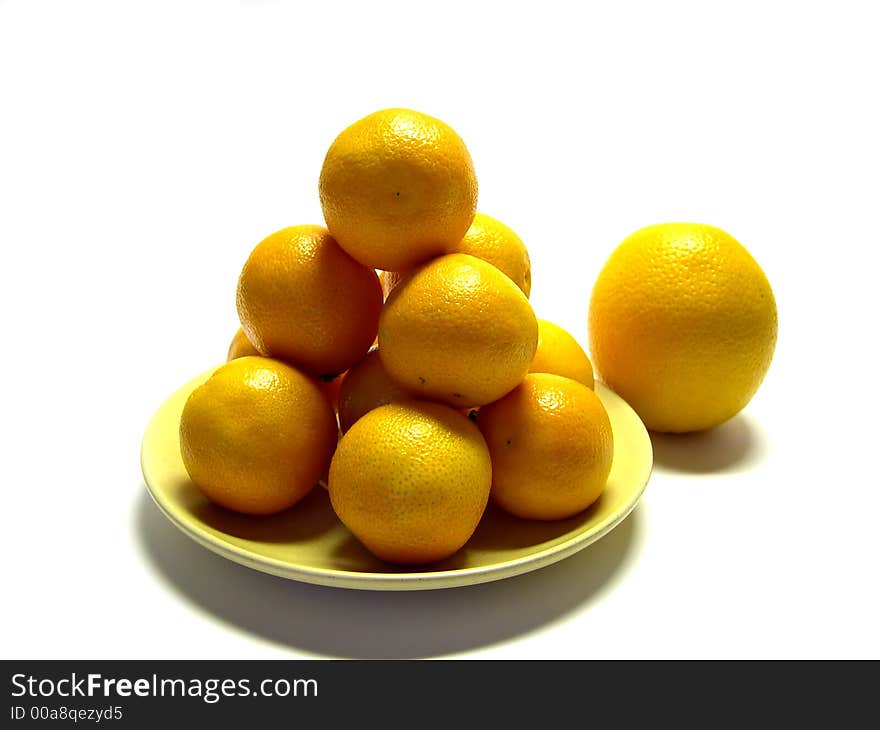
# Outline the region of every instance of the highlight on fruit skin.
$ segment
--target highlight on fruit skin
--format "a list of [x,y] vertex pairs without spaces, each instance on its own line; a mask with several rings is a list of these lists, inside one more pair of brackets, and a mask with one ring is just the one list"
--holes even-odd
[[393,379],[420,397],[444,402],[456,408],[479,406],[499,398],[516,386],[528,370],[537,346],[538,325],[529,301],[510,279],[488,263],[467,254],[449,254],[433,260],[412,272],[398,284],[385,303],[379,324],[379,352],[384,366]]
[[331,463],[328,488],[333,509],[342,522],[369,551],[382,560],[404,564],[432,563],[447,558],[462,548],[475,531],[488,502],[492,470],[489,452],[480,430],[465,416],[444,404],[411,400],[382,405],[360,417],[340,440]]
[[184,466],[191,480],[208,499],[225,508],[246,514],[259,515],[273,514],[297,504],[314,487],[325,472],[335,446],[338,432],[335,415],[315,380],[286,364],[266,357],[244,356],[223,364],[201,385],[191,392],[184,405],[179,426],[180,451]]
[[610,473],[613,457],[613,435],[608,414],[595,392],[578,381],[550,373],[529,373],[519,386],[502,398],[479,409],[478,425],[486,440],[492,460],[492,500],[507,512],[524,519],[557,520],[574,516],[594,503],[604,490]]
[[[227,362],[236,359],[249,356],[264,357],[253,345],[248,339],[242,328],[240,326],[234,335],[229,347],[227,355]],[[327,398],[334,410],[338,408],[338,396],[344,373],[336,377],[328,376],[316,379],[317,384]]]
[[382,270],[378,272],[379,278],[383,293],[383,299],[386,300],[392,291],[404,276],[404,273]]
[[765,273],[743,245],[725,231],[709,225],[690,223],[664,223],[640,229],[624,240],[608,258],[592,290],[588,315],[589,344],[594,366],[602,380],[628,402],[652,431],[682,433],[712,428],[733,417],[745,407],[757,391],[769,368],[777,340],[778,320],[775,298]]
[[481,212],[477,212],[471,225],[464,237],[459,242],[447,248],[447,253],[463,253],[472,255],[493,265],[510,278],[524,293],[527,298],[531,291],[531,264],[529,254],[525,244],[515,231],[502,222]]
[[[508,226],[498,220],[478,211],[471,225],[464,237],[456,243],[447,247],[444,253],[466,253],[489,263],[507,276],[529,297],[531,290],[531,265],[529,253],[521,238]],[[385,300],[391,292],[408,271],[380,271],[379,275]]]
[[359,120],[341,132],[328,149],[319,177],[319,197],[327,227],[343,249],[364,265],[381,270],[406,271],[440,254],[464,236],[474,218],[478,192],[477,180],[470,154],[460,136],[445,122],[418,111],[393,107],[375,112]]

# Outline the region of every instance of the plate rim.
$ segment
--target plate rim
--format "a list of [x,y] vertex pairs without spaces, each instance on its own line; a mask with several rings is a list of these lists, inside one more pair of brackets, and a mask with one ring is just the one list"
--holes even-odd
[[266,556],[259,556],[247,549],[230,543],[205,531],[197,529],[184,520],[178,518],[165,502],[168,498],[152,485],[145,459],[146,448],[155,423],[167,404],[186,388],[192,389],[199,380],[210,375],[217,368],[213,368],[187,382],[168,396],[150,418],[141,443],[140,457],[141,469],[148,494],[166,518],[187,536],[203,547],[239,565],[278,577],[316,585],[378,591],[429,590],[480,584],[512,577],[536,570],[567,558],[603,538],[628,517],[641,500],[653,471],[653,450],[648,431],[631,406],[605,384],[597,380],[596,385],[603,393],[622,402],[638,422],[640,437],[647,443],[649,456],[638,487],[628,498],[623,509],[613,513],[585,536],[578,533],[561,542],[526,555],[496,563],[472,567],[430,571],[410,571],[389,573],[308,567]]

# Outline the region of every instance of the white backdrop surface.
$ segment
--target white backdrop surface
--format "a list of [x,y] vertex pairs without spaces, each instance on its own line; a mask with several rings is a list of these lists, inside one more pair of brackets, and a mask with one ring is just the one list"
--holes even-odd
[[[876,341],[880,124],[877,89],[880,55],[870,3],[563,3],[35,2],[0,0],[0,245],[2,249],[2,542],[4,589],[0,643],[5,658],[150,658],[441,657],[494,658],[709,657],[879,657],[878,522]],[[480,182],[480,209],[509,223],[528,244],[533,260],[533,303],[538,315],[564,325],[585,345],[587,298],[598,270],[616,243],[645,224],[688,219],[722,226],[746,245],[764,268],[778,298],[780,333],[775,360],[760,392],[742,414],[712,433],[683,438],[654,437],[656,468],[642,503],[622,527],[573,558],[526,576],[470,588],[406,594],[356,592],[297,584],[232,565],[188,540],[160,515],[147,495],[139,469],[139,441],[151,413],[173,389],[222,358],[236,325],[233,286],[250,247],[283,225],[321,221],[316,184],[324,153],[338,130],[367,113],[390,105],[417,108],[450,122],[470,147]]]

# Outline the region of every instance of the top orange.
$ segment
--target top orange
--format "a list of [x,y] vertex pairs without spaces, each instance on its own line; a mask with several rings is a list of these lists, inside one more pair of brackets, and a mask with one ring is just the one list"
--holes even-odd
[[400,108],[378,111],[356,122],[339,134],[328,150],[320,175],[319,195],[327,227],[340,246],[351,256],[366,266],[392,271],[404,271],[440,254],[461,240],[473,222],[477,200],[477,181],[470,155],[460,136],[444,122],[420,112]]

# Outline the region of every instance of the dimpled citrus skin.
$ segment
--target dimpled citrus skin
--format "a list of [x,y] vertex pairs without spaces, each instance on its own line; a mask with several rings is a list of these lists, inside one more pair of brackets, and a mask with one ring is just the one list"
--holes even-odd
[[537,322],[528,300],[510,279],[490,264],[467,254],[451,254],[437,258],[411,273],[397,285],[385,303],[379,324],[379,351],[383,364],[391,377],[420,397],[445,402],[457,408],[478,406],[496,400],[515,387],[527,372],[536,350],[538,333]]
[[598,277],[591,296],[589,314],[589,344],[594,366],[601,379],[632,405],[649,429],[664,432],[690,432],[714,427],[738,413],[756,393],[771,363],[777,336],[777,311],[773,293],[764,272],[744,247],[723,230],[703,224],[673,223],[645,227],[630,236],[613,252]]
[[589,358],[573,336],[563,328],[546,320],[538,319],[538,347],[528,372],[550,373],[564,376],[578,381],[590,388],[594,389],[594,374]]
[[462,238],[473,220],[477,198],[477,181],[470,155],[459,135],[444,122],[419,112],[397,108],[375,112],[349,126],[332,142],[324,161],[319,180],[319,195],[327,226],[341,246],[358,261],[373,268],[397,271],[406,270],[442,252]]
[[[528,298],[531,287],[531,268],[529,255],[524,243],[514,231],[500,221],[478,212],[466,234],[461,240],[446,249],[446,253],[465,253],[481,259],[493,265],[509,277],[522,291]],[[407,272],[381,271],[379,275],[385,299]]]
[[294,505],[313,488],[327,468],[338,435],[335,417],[325,397],[314,380],[286,364],[264,357],[244,356],[222,365],[201,385],[192,392],[184,405],[180,425],[181,456],[190,478],[210,500],[229,509],[248,514],[272,514]]
[[585,509],[599,497],[607,481],[613,457],[613,437],[607,412],[596,394],[580,382],[554,374],[534,373],[528,375],[519,386],[503,398],[480,409],[478,421],[491,455],[493,472],[492,499],[505,510],[518,517],[541,520],[565,519]]
[[485,214],[478,212],[464,237],[446,251],[450,253],[466,253],[477,257],[493,265],[509,277],[523,292],[528,298],[531,287],[531,267],[528,251],[522,240],[513,230],[503,223]]
[[254,347],[240,326],[232,338],[229,346],[227,356],[227,361],[246,356],[259,356],[261,353]]
[[338,406],[340,426],[343,434],[364,414],[382,405],[412,398],[412,394],[390,377],[382,364],[378,349],[373,349],[364,359],[349,370],[344,377],[339,389]]
[[485,442],[478,429],[467,417],[444,405],[422,401],[406,401],[378,407],[361,417],[341,439],[331,464],[328,486],[332,505],[339,518],[370,551],[381,559],[398,563],[427,563],[447,558],[461,548],[474,532],[487,504],[491,481],[491,462]]
[[336,376],[361,359],[374,341],[383,297],[376,272],[358,263],[343,251],[325,228],[314,225],[300,225],[283,229],[269,236],[255,247],[244,266],[239,279],[237,293],[237,309],[245,335],[261,353],[290,363],[318,377]]
[[[239,328],[235,334],[230,344],[227,357],[227,361],[229,361],[247,356],[253,356],[262,357],[261,353],[250,343],[242,328]],[[334,410],[337,408],[339,389],[341,384],[342,376],[341,375],[330,380],[317,379],[316,382],[329,401]]]

